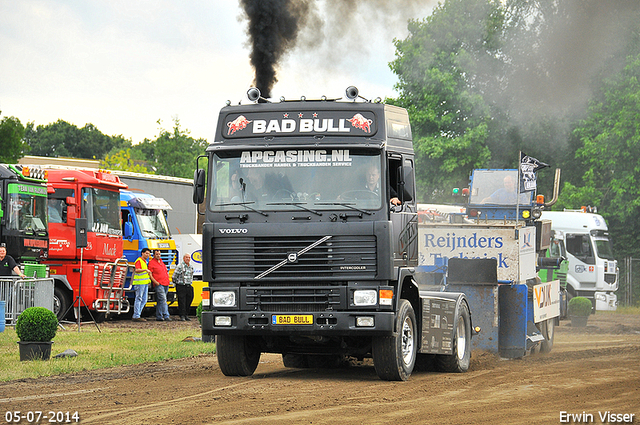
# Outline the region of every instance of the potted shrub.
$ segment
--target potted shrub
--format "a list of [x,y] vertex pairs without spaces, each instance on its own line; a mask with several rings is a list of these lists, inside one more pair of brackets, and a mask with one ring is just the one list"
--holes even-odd
[[591,313],[592,309],[592,303],[589,299],[584,297],[579,296],[571,299],[568,305],[568,315],[571,320],[572,327],[586,327],[588,318]]
[[58,321],[56,315],[49,310],[43,307],[29,307],[20,314],[15,324],[16,333],[19,339],[20,357],[20,361],[41,359],[48,360],[50,356],[52,340],[55,337],[58,325]]

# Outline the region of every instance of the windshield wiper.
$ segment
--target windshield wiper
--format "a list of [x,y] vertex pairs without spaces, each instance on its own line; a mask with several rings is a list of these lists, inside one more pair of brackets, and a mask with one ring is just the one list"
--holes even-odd
[[302,203],[288,202],[277,202],[273,203],[267,203],[267,205],[292,205],[304,210],[310,212],[319,216],[322,216],[322,213],[304,206]]
[[245,202],[234,202],[217,204],[214,206],[222,206],[241,205],[250,210],[258,213],[266,217],[268,214],[264,212],[254,208],[248,206],[248,204],[252,204],[256,202],[254,201],[247,201]]
[[369,211],[365,210],[355,207],[351,204],[343,202],[317,202],[313,204],[316,205],[337,205],[344,206],[348,208],[368,215],[372,215],[373,213]]

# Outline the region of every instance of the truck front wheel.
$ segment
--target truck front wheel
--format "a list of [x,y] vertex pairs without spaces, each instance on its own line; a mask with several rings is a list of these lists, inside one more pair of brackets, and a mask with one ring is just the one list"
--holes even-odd
[[447,355],[441,354],[436,356],[436,362],[439,369],[444,372],[460,373],[468,370],[470,362],[471,340],[471,330],[470,315],[468,307],[466,303],[462,303],[456,315],[455,326],[455,331],[453,339],[452,355]]
[[253,374],[257,367],[261,353],[258,347],[249,337],[234,335],[217,335],[216,351],[219,365],[223,374],[227,376],[249,376]]
[[417,347],[416,342],[416,332],[417,328],[415,314],[410,302],[406,300],[401,300],[396,320],[396,332],[391,336],[377,337],[373,338],[372,347],[372,353],[375,369],[380,379],[392,381],[404,381],[408,379],[412,372],[415,364]]

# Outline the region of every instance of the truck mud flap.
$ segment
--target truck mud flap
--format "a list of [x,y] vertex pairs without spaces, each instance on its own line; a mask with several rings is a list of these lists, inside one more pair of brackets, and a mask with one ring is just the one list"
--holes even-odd
[[430,354],[443,354],[448,355],[452,354],[454,333],[456,320],[456,314],[460,304],[466,302],[466,298],[464,294],[460,293],[446,292],[420,291],[421,313],[421,341],[419,353]]
[[520,358],[525,356],[527,348],[527,319],[528,287],[524,284],[517,284],[515,285],[500,285],[498,288],[500,317],[499,340],[499,355],[504,358]]

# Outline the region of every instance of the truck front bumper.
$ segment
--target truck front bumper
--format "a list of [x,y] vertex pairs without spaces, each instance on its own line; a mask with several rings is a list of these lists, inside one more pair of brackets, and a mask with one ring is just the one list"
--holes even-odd
[[237,334],[248,335],[294,335],[343,336],[370,336],[389,335],[393,333],[395,316],[392,311],[386,312],[355,311],[299,313],[275,313],[236,311],[211,311],[203,310],[202,315],[202,329],[203,335]]
[[595,307],[596,311],[613,311],[617,310],[618,301],[616,293],[610,292],[594,292],[595,303]]

